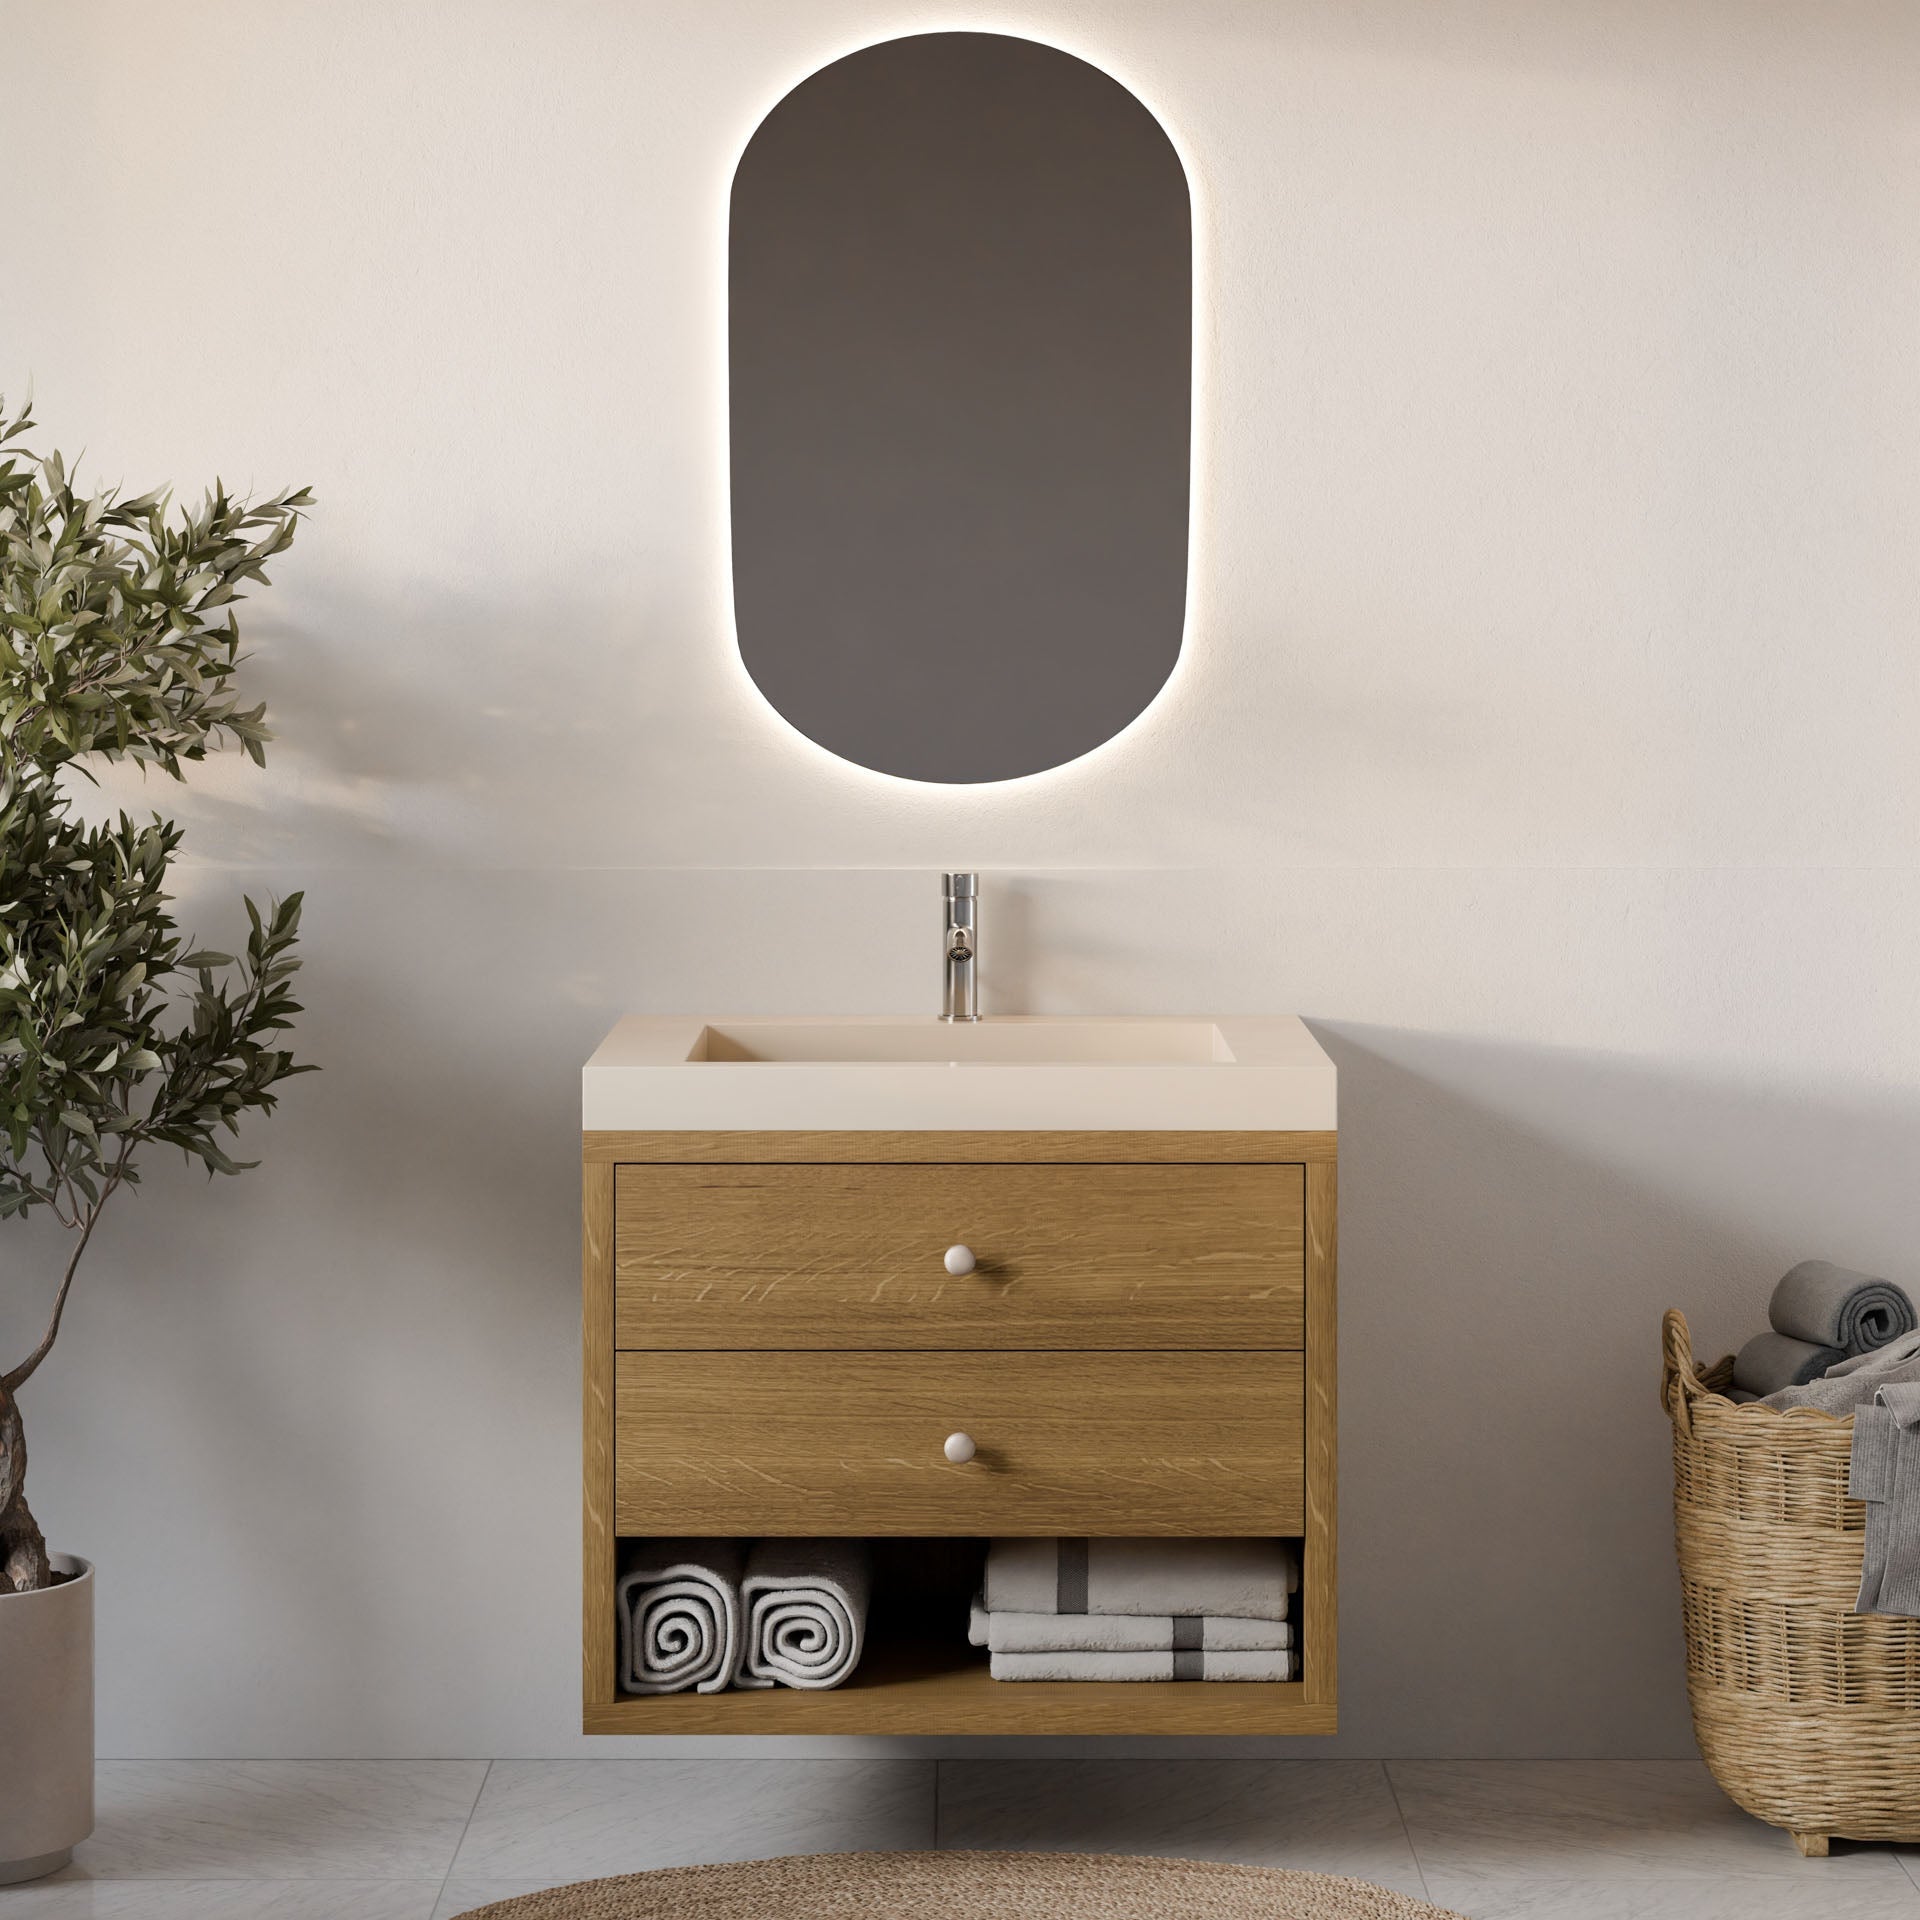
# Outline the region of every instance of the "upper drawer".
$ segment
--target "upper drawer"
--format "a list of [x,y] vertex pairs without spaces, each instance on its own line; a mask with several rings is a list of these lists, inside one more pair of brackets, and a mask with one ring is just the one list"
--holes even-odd
[[[615,1344],[624,1349],[854,1348],[1282,1348],[1302,1345],[1303,1169],[1295,1164],[620,1165],[616,1179]],[[948,1275],[943,1256],[955,1243],[971,1248],[978,1266],[962,1278]]]

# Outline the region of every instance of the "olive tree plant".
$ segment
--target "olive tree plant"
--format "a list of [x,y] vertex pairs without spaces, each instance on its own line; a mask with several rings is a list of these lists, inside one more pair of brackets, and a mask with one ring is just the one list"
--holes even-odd
[[0,1219],[45,1208],[69,1233],[63,1271],[9,1278],[44,1295],[44,1334],[17,1361],[0,1352],[0,1594],[38,1590],[51,1580],[45,1541],[25,1499],[26,1451],[18,1395],[52,1349],[81,1258],[107,1203],[137,1182],[146,1149],[174,1146],[215,1174],[242,1171],[223,1142],[249,1111],[272,1109],[278,1082],[302,1070],[281,1042],[291,1022],[300,895],[263,910],[246,901],[251,932],[240,956],[190,948],[171,919],[166,883],[181,829],[159,816],[89,825],[72,807],[71,780],[96,759],[131,760],[184,779],[183,766],[231,744],[261,763],[269,736],[262,705],[243,706],[234,681],[241,660],[233,603],[291,541],[310,496],[304,489],[254,503],[215,488],[196,509],[176,510],[166,494],[76,493],[60,455],[30,453],[31,413],[0,408]]

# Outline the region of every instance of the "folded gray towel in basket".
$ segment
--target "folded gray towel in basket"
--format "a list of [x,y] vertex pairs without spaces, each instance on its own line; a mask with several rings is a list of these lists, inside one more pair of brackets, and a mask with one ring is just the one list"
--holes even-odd
[[1843,1359],[1822,1376],[1803,1385],[1789,1386],[1765,1396],[1764,1404],[1782,1411],[1797,1407],[1811,1407],[1842,1419],[1872,1401],[1879,1388],[1920,1381],[1920,1330],[1862,1354]]
[[1785,1388],[1801,1386],[1824,1375],[1830,1368],[1850,1357],[1838,1346],[1812,1344],[1775,1330],[1759,1334],[1742,1346],[1735,1358],[1733,1380],[1735,1387],[1755,1397],[1768,1396]]
[[1872,1404],[1855,1410],[1848,1495],[1867,1504],[1862,1581],[1855,1609],[1858,1613],[1920,1617],[1920,1381],[1878,1386]]
[[1916,1329],[1920,1322],[1913,1301],[1902,1288],[1884,1279],[1821,1260],[1807,1260],[1790,1269],[1776,1285],[1769,1307],[1769,1321],[1776,1332],[1817,1347],[1837,1347],[1849,1356],[1877,1348]]

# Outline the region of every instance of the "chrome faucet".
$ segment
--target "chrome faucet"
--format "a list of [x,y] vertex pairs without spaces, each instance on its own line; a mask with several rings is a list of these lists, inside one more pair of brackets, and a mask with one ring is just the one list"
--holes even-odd
[[944,910],[943,952],[944,956],[944,986],[941,1019],[951,1022],[970,1022],[979,1020],[977,973],[979,939],[977,877],[972,871],[942,874]]

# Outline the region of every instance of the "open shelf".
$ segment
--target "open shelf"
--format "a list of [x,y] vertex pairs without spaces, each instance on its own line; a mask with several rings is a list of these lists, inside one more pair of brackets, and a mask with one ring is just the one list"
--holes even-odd
[[986,1651],[949,1642],[884,1641],[871,1647],[857,1672],[840,1688],[818,1691],[788,1689],[630,1697],[584,1707],[584,1730],[591,1734],[1303,1734],[1335,1731],[1335,1708],[1308,1704],[1300,1682],[996,1682],[989,1677]]
[[1008,1682],[991,1679],[988,1652],[966,1641],[967,1602],[980,1587],[987,1542],[962,1538],[875,1539],[875,1586],[865,1652],[856,1673],[836,1689],[736,1689],[705,1695],[691,1691],[584,1701],[583,1730],[590,1734],[1310,1734],[1336,1731],[1334,1704],[1308,1701],[1306,1685],[1294,1682]]

